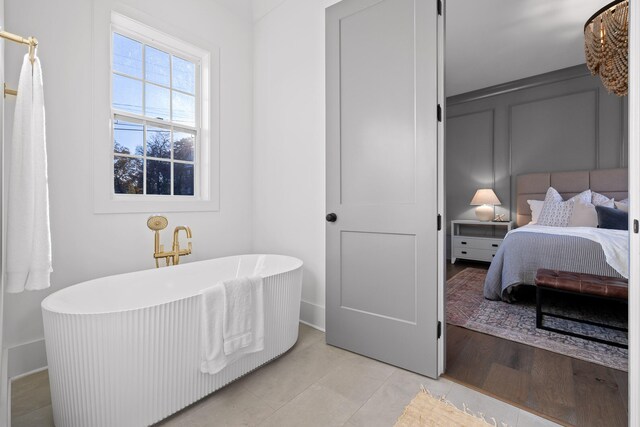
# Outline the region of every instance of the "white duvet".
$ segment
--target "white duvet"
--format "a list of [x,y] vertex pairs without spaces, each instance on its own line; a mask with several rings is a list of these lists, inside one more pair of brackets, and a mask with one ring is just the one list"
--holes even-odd
[[530,224],[511,231],[507,234],[526,232],[560,235],[571,236],[587,239],[597,243],[601,246],[605,255],[607,263],[619,273],[623,278],[628,278],[629,272],[629,233],[625,230],[616,230],[587,227],[555,227]]

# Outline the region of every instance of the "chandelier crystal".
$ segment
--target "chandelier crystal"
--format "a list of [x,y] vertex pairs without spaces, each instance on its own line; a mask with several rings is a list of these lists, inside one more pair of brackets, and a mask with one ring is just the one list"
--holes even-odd
[[628,38],[629,16],[629,0],[616,0],[601,9],[588,20],[584,27],[586,63],[593,76],[599,75],[607,90],[619,96],[625,96],[628,92]]

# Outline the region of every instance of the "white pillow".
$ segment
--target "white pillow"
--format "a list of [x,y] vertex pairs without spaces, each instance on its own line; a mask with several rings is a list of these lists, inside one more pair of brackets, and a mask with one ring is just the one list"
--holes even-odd
[[538,225],[560,227],[567,227],[573,212],[577,200],[583,198],[583,193],[565,202],[560,194],[551,186],[547,191],[545,198],[544,204],[537,221]]
[[626,199],[619,201],[620,202],[616,201],[614,202],[616,209],[618,209],[622,211],[627,212],[629,211],[629,200],[627,197]]
[[528,205],[529,204],[532,214],[532,221],[530,221],[534,224],[538,222],[539,216],[544,204],[544,201],[534,200],[527,200]]
[[571,198],[570,200],[578,201],[582,201],[586,203],[591,203],[592,197],[593,192],[589,189],[588,189]]
[[595,206],[602,206],[606,207],[613,208],[615,207],[613,198],[608,198],[608,197],[596,192],[592,192],[592,196],[591,203]]
[[596,228],[598,225],[598,218],[596,210],[594,205],[581,199],[576,199],[573,212],[569,221],[568,227],[592,227]]

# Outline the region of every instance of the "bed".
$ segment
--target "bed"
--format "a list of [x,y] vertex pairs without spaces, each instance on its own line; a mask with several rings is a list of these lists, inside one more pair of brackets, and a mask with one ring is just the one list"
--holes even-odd
[[525,174],[518,176],[516,186],[516,221],[519,228],[507,235],[497,252],[487,274],[484,289],[485,298],[494,300],[513,301],[520,285],[534,285],[535,272],[541,268],[616,277],[624,277],[628,250],[628,232],[580,227],[557,228],[528,225],[531,221],[531,211],[527,200],[544,200],[547,189],[551,186],[557,189],[565,200],[589,189],[620,201],[628,197],[628,179],[627,169],[602,169],[600,170]]

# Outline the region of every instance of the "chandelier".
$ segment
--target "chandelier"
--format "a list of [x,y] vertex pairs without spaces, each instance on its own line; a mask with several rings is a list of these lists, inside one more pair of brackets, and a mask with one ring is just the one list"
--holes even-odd
[[625,96],[628,92],[628,37],[629,15],[629,0],[615,0],[598,11],[587,21],[584,27],[586,64],[593,75],[599,75],[607,90],[619,96]]

